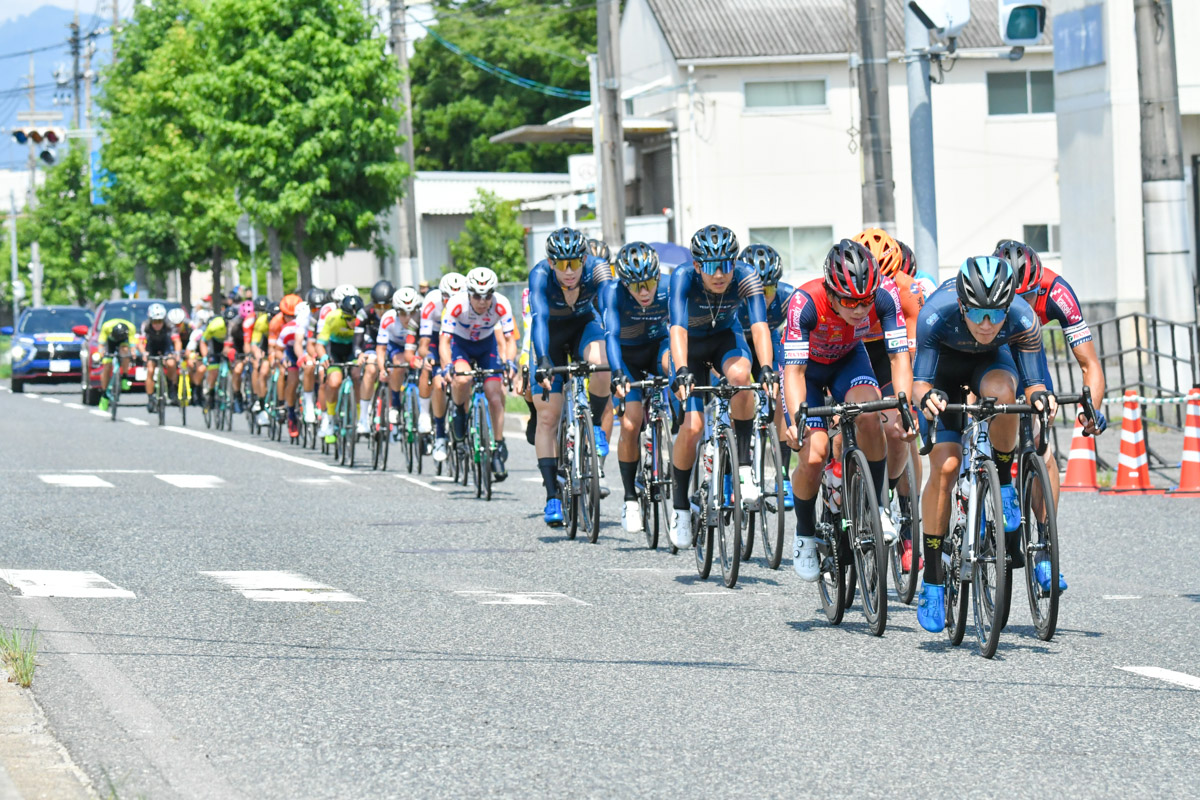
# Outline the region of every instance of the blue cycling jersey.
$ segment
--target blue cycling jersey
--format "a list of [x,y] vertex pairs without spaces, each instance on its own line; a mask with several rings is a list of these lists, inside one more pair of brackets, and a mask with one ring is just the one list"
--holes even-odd
[[669,290],[665,281],[659,280],[656,294],[650,305],[643,307],[630,293],[627,288],[617,281],[610,281],[601,288],[598,302],[602,310],[609,364],[613,367],[613,371],[627,374],[621,352],[622,346],[633,346],[648,343],[668,336]]
[[539,359],[549,351],[549,319],[563,320],[588,316],[599,319],[593,302],[596,298],[602,285],[612,280],[611,268],[608,263],[599,258],[589,255],[584,265],[577,296],[573,305],[567,303],[563,290],[548,261],[543,259],[531,270],[528,281],[529,291],[528,296],[532,318],[532,340],[536,356]]
[[[768,326],[772,331],[776,331],[785,323],[788,304],[795,288],[788,283],[780,281],[777,285],[775,295],[771,303],[766,308],[766,321]],[[739,308],[738,317],[744,331],[751,326],[750,313],[747,302],[743,302]]]
[[690,337],[704,337],[730,328],[737,321],[739,308],[745,303],[748,307],[748,318],[751,324],[766,321],[766,305],[759,276],[753,266],[736,261],[730,283],[725,292],[714,295],[705,290],[700,273],[692,266],[680,266],[671,274],[670,289],[670,325],[686,328]]
[[942,350],[950,350],[967,353],[982,353],[993,352],[1006,345],[1010,346],[1021,378],[1025,385],[1043,384],[1041,327],[1036,314],[1026,301],[1019,297],[1014,298],[1003,325],[995,338],[986,345],[978,343],[968,329],[960,308],[954,281],[947,281],[927,299],[919,315],[916,334],[917,352],[913,367],[914,380],[933,384]]

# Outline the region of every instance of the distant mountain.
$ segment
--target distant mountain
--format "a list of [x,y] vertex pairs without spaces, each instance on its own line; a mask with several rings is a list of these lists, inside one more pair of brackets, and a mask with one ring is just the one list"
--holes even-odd
[[[33,54],[37,106],[39,110],[58,110],[64,113],[64,123],[70,119],[71,101],[69,93],[63,97],[64,104],[54,105],[56,90],[53,73],[57,65],[65,65],[69,72],[72,61],[68,42],[73,11],[47,5],[25,15],[0,24],[0,128],[4,129],[0,143],[0,168],[24,169],[28,153],[27,147],[17,145],[11,138],[10,129],[18,124],[15,112],[28,109],[27,76],[29,72],[29,55],[20,55],[23,51],[51,46],[55,48]],[[111,61],[111,35],[95,37],[96,55],[93,59],[93,70]],[[81,34],[111,25],[111,17],[103,14],[80,13]]]

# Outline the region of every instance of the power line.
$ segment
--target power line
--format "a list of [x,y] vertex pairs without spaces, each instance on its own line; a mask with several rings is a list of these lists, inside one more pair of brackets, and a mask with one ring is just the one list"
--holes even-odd
[[[33,54],[58,49],[66,49],[69,45],[69,39],[60,44],[47,45],[41,47],[7,53],[5,54],[0,54],[0,60],[24,57]],[[81,36],[81,39],[89,39],[109,35],[111,34],[111,30],[107,28],[102,28]]]

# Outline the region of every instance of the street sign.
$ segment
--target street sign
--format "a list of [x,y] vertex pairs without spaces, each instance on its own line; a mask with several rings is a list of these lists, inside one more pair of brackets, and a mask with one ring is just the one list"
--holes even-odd
[[136,297],[138,289],[138,284],[136,280],[134,280],[126,284],[123,288],[128,297]]
[[241,242],[249,247],[253,246],[264,241],[265,237],[261,227],[257,226],[253,226],[254,241],[252,244],[251,237],[252,229],[249,215],[244,213],[239,218],[237,222],[236,233],[237,237]]

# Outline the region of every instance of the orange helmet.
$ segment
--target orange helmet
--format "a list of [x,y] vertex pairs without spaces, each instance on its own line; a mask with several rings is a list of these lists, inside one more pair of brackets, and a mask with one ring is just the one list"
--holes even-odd
[[301,298],[295,294],[287,294],[281,299],[279,304],[280,312],[287,316],[295,316],[297,305],[301,302]]
[[901,266],[902,258],[901,248],[893,237],[883,230],[878,228],[869,228],[854,237],[855,241],[867,247],[875,257],[882,274],[890,277],[894,276]]

